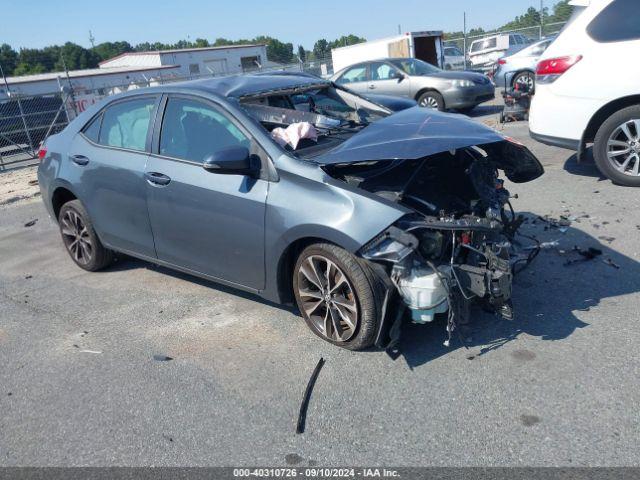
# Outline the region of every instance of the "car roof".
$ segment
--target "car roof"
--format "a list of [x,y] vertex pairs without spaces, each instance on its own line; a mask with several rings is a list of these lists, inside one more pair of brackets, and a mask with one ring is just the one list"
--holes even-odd
[[276,91],[317,86],[329,86],[331,82],[304,74],[300,75],[293,73],[285,75],[279,74],[260,73],[210,78],[172,83],[147,89],[145,91],[161,91],[177,90],[198,91],[215,94],[224,97],[237,98]]

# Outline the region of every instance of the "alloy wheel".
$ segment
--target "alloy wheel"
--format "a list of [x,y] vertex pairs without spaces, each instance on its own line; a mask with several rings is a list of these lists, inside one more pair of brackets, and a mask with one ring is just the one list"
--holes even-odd
[[524,86],[528,87],[528,91],[532,91],[534,87],[534,79],[533,75],[529,73],[518,75],[515,80],[515,85]]
[[640,176],[640,119],[631,119],[614,129],[607,142],[607,157],[612,166],[625,175],[634,176]]
[[300,302],[305,314],[314,328],[324,337],[331,340],[342,342],[346,342],[355,335],[358,325],[358,308],[356,296],[353,288],[347,277],[337,265],[326,257],[319,255],[311,255],[304,260],[297,271],[297,285]]
[[90,262],[93,254],[93,248],[89,232],[80,215],[73,210],[69,209],[63,215],[61,221],[61,230],[65,246],[73,258],[79,263],[85,265]]
[[422,99],[420,103],[420,106],[431,109],[438,109],[439,106],[436,98],[429,96],[427,96]]

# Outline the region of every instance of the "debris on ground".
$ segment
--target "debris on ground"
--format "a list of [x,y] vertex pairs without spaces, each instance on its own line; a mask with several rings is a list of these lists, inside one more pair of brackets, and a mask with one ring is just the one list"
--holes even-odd
[[30,274],[26,274],[24,278],[26,279],[30,279],[34,277]]
[[36,218],[24,224],[24,227],[31,227],[35,225],[37,223],[38,219]]
[[102,351],[88,350],[84,349],[79,351],[81,352],[79,353],[85,353],[98,354],[102,354]]
[[550,249],[559,248],[560,245],[558,239],[553,241],[542,242],[538,245],[532,245],[525,247],[524,246],[524,250],[545,249]]
[[580,257],[578,258],[567,260],[564,264],[564,266],[570,266],[574,264],[592,260],[599,256],[603,254],[602,250],[596,248],[590,247],[586,249],[581,249],[576,245],[571,252],[579,253]]
[[311,395],[312,391],[320,371],[325,362],[324,358],[321,357],[316,366],[308,382],[300,408],[297,425],[296,432],[297,434],[301,434],[304,432],[305,428],[307,410]]
[[619,269],[621,268],[620,265],[617,264],[613,262],[610,258],[605,258],[607,259],[603,259],[603,263],[604,263],[615,268],[615,269]]
[[547,230],[550,228],[554,228],[558,230],[562,233],[565,233],[571,225],[572,221],[566,216],[560,216],[560,218],[554,218],[547,215],[544,216],[538,216],[537,219],[547,224],[544,229]]
[[169,361],[173,360],[173,358],[165,355],[153,355],[153,360],[158,361]]

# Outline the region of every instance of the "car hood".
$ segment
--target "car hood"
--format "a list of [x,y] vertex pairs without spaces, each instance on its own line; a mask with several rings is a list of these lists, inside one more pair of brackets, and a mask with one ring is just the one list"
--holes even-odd
[[418,107],[414,107],[396,113],[369,125],[336,147],[312,159],[316,163],[323,165],[345,164],[362,162],[392,160],[411,160],[426,157],[447,151],[468,147],[477,146],[486,152],[511,181],[518,183],[530,181],[543,174],[544,170],[537,158],[524,146],[490,128],[461,115],[443,113]]

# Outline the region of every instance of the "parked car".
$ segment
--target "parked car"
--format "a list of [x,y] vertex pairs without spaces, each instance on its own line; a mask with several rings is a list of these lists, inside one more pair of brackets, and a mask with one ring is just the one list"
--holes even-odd
[[466,112],[470,111],[478,105],[494,98],[495,88],[489,79],[482,74],[471,72],[446,72],[423,61],[411,58],[390,58],[356,64],[337,72],[332,78],[334,82],[358,93],[364,94],[371,93],[391,95],[415,99],[420,106],[439,110],[456,109]]
[[[428,323],[435,314],[450,311],[448,334],[456,322],[467,322],[468,299],[474,298],[508,319],[512,318],[510,248],[506,247],[519,222],[504,210],[510,195],[498,177],[498,168],[515,183],[531,181],[544,173],[541,164],[525,147],[470,119],[415,107],[394,113],[330,82],[306,76],[252,75],[193,81],[135,90],[109,98],[83,112],[61,133],[49,137],[39,154],[38,178],[45,207],[59,225],[63,244],[76,265],[91,272],[108,267],[119,252],[241,289],[279,303],[296,303],[309,328],[324,340],[352,350],[386,345],[398,338],[389,330],[402,308],[408,308],[415,322]],[[314,95],[312,112],[296,110],[292,95]],[[283,145],[276,140],[283,137],[283,129],[305,134]]]
[[530,113],[530,132],[532,137],[540,142],[579,151],[580,159],[587,145],[592,143],[595,162],[601,173],[618,184],[630,186],[640,186],[640,80],[640,62],[632,61],[640,51],[640,26],[637,0],[573,0],[574,14],[569,24],[545,52],[537,66],[536,91]]
[[512,55],[500,58],[497,63],[497,68],[493,76],[494,83],[499,87],[504,88],[514,88],[517,86],[523,86],[532,93],[535,89],[535,73],[537,64],[540,57],[556,37],[550,37],[535,43]]
[[499,58],[511,55],[521,50],[532,42],[529,38],[520,34],[498,34],[472,41],[469,50],[469,61],[472,68],[487,71],[491,70]]
[[[367,93],[364,97],[395,112],[416,106],[417,102],[412,99],[388,95],[377,94],[371,93]],[[258,73],[255,75],[264,75],[304,76],[309,78],[322,79],[320,76],[307,72],[296,72],[281,70],[270,71]],[[291,98],[296,109],[310,111],[311,106],[308,100],[310,93],[303,95],[292,95]]]
[[444,49],[444,70],[465,70],[465,56],[463,52],[456,46],[445,46]]

